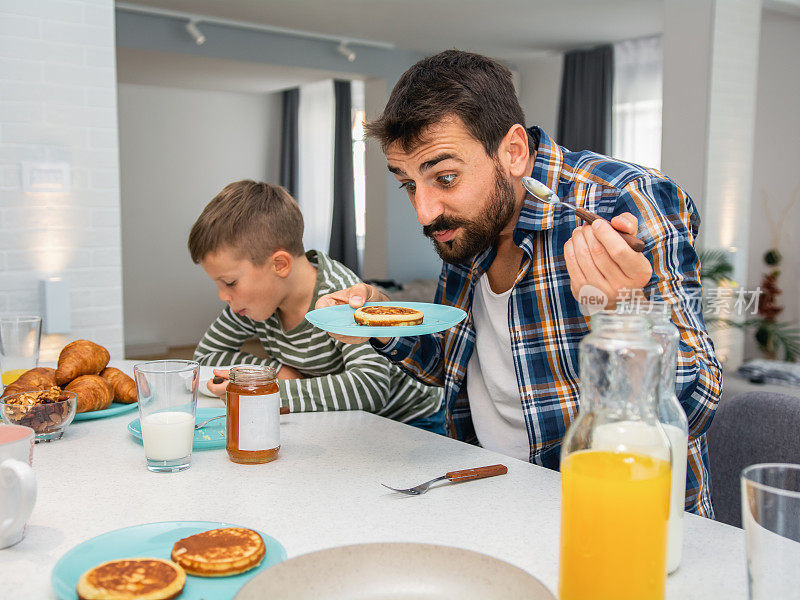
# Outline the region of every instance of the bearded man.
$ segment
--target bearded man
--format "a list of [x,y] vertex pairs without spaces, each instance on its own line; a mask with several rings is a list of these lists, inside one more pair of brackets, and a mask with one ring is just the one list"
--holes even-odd
[[[452,49],[418,62],[399,79],[380,118],[366,126],[369,134],[381,142],[390,170],[407,192],[423,230],[444,262],[434,302],[464,308],[468,319],[450,330],[425,336],[370,340],[374,348],[420,381],[445,388],[444,410],[450,436],[543,466],[558,469],[562,437],[579,410],[578,342],[589,332],[589,320],[578,300],[583,290],[595,290],[612,309],[624,294],[635,293],[673,303],[673,321],[681,332],[676,392],[689,420],[690,435],[685,509],[712,518],[705,432],[711,422],[721,390],[721,371],[698,304],[700,263],[694,247],[700,220],[695,203],[676,183],[658,171],[585,151],[571,152],[559,146],[538,126],[526,129],[509,70],[491,58]],[[605,217],[589,225],[578,221],[574,211],[562,210],[527,195],[521,181],[527,175],[549,186],[562,199]],[[361,284],[319,299],[317,308],[347,302],[353,307],[388,298],[373,287]],[[645,242],[644,252],[633,252],[619,232],[636,235]],[[335,336],[345,341],[365,340]]]

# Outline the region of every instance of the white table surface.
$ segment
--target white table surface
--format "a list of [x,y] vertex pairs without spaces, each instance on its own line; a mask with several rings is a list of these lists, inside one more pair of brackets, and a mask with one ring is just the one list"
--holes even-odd
[[[224,521],[265,531],[283,544],[290,558],[316,550],[355,543],[400,541],[440,544],[473,550],[501,558],[533,574],[555,592],[558,572],[560,477],[558,473],[362,411],[294,414],[282,416],[280,459],[263,465],[238,465],[230,462],[224,449],[194,452],[190,470],[175,474],[157,474],[147,471],[142,446],[127,432],[126,425],[139,415],[134,411],[120,416],[72,423],[61,441],[35,445],[34,466],[38,479],[38,499],[23,542],[0,552],[0,598],[56,598],[50,586],[50,571],[61,555],[80,542],[107,531],[143,523],[176,520]],[[671,599],[747,598],[744,541],[742,530],[686,513],[683,558],[680,569],[668,578],[667,597]],[[407,497],[387,491],[380,482],[404,488],[453,470],[497,463],[508,465],[508,475],[454,485],[442,485],[419,497]],[[199,406],[222,406],[218,401],[200,396]],[[130,372],[131,361],[119,361],[115,364]]]

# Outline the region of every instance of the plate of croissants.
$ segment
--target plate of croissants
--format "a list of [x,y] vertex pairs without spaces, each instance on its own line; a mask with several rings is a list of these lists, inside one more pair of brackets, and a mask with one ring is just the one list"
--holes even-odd
[[2,397],[19,392],[46,390],[54,388],[75,392],[77,400],[77,409],[74,421],[102,418],[130,411],[136,408],[137,397],[134,379],[119,369],[108,366],[110,355],[106,348],[88,340],[77,340],[65,346],[60,352],[56,368],[39,367],[28,370],[3,390]]

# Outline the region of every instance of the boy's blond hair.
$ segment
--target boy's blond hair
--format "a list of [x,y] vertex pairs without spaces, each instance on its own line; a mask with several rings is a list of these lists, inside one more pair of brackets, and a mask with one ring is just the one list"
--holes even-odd
[[256,266],[261,266],[276,250],[284,250],[295,256],[303,255],[304,251],[302,239],[304,227],[302,215],[296,202],[283,187],[250,180],[244,180],[229,184],[206,206],[192,228],[189,236],[188,247],[193,262],[197,264],[208,255],[224,247],[231,247],[245,256]]

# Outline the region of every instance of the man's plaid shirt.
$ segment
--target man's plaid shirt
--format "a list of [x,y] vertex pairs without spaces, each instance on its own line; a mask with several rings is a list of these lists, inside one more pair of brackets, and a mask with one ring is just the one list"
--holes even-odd
[[[711,422],[721,392],[721,369],[705,327],[699,302],[699,260],[694,248],[700,220],[692,199],[661,172],[585,151],[571,152],[555,144],[543,130],[533,127],[528,132],[538,144],[531,176],[549,186],[564,200],[594,212],[607,219],[628,211],[639,218],[639,236],[645,243],[644,253],[653,266],[653,275],[644,291],[649,298],[659,297],[674,304],[673,320],[681,334],[675,390],[689,420],[690,437],[686,492],[686,510],[711,518],[710,477],[705,433]],[[562,247],[579,224],[574,212],[541,203],[527,195],[512,237],[524,253],[509,303],[509,331],[521,403],[530,443],[530,462],[558,469],[561,441],[579,409],[578,345],[589,330],[589,321],[572,295]],[[470,308],[477,279],[490,267],[496,251],[492,247],[465,265],[444,264],[434,302],[465,309],[469,317],[452,329],[433,335],[397,338],[375,348],[422,382],[444,387],[447,426],[451,437],[477,444],[465,383],[467,367],[476,339]]]

